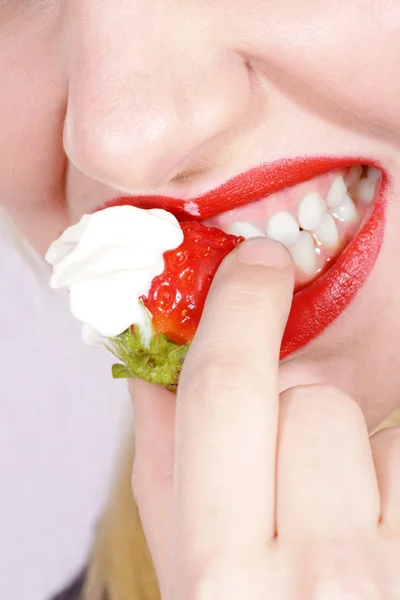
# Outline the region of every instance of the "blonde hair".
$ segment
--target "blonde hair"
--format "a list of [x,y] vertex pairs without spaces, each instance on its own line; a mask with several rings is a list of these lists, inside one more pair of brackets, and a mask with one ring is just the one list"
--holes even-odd
[[[131,477],[134,453],[133,440],[124,451],[121,462],[108,504],[101,519],[84,590],[82,600],[161,600],[156,576],[141,525],[140,520],[131,489]],[[375,431],[393,425],[400,425],[400,408],[392,416],[381,424]]]
[[156,576],[143,532],[137,508],[133,498],[131,486],[131,479],[134,451],[133,440],[123,454],[109,500],[99,524],[83,594],[81,600],[161,600]]

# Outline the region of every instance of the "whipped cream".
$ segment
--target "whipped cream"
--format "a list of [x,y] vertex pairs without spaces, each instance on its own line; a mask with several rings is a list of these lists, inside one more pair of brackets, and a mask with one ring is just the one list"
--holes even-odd
[[84,215],[79,223],[69,228],[50,246],[45,259],[54,267],[50,283],[51,288],[68,288],[70,292],[70,306],[72,314],[84,323],[83,336],[86,342],[95,344],[103,339],[120,334],[133,324],[138,326],[144,332],[149,332],[149,316],[139,298],[148,294],[152,280],[163,272],[165,266],[163,256],[164,252],[178,247],[183,242],[183,233],[178,221],[172,214],[160,209],[143,210],[129,205],[108,208],[90,215]]

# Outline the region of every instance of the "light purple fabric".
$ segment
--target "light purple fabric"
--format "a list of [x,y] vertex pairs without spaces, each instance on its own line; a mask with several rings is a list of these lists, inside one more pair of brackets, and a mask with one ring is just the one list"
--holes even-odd
[[56,293],[47,287],[49,270],[31,250],[0,211],[0,507],[0,598],[10,600],[45,600],[62,588],[84,566],[96,523],[109,488],[116,452],[119,447],[123,431],[129,427],[130,408],[125,383],[112,381],[110,374],[111,357],[105,350],[85,348],[80,339],[80,326],[69,314],[66,295]]

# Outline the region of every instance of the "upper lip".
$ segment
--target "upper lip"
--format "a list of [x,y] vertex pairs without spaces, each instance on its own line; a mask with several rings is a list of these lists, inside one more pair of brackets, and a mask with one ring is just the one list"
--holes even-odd
[[[130,204],[144,209],[157,208],[164,209],[173,214],[181,221],[196,220],[206,220],[219,214],[258,200],[278,191],[312,179],[327,172],[357,164],[372,164],[372,161],[347,157],[326,157],[318,156],[293,158],[272,162],[256,167],[236,176],[218,187],[207,192],[199,197],[187,198],[174,198],[158,195],[121,196],[106,203],[101,209],[120,204]],[[184,206],[190,203],[198,208],[198,214],[194,215],[187,211]]]

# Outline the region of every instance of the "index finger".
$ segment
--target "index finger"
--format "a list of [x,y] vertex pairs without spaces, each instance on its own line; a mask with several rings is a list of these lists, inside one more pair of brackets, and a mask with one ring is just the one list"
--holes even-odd
[[184,548],[184,555],[174,559],[186,563],[184,572],[204,562],[205,557],[220,551],[242,555],[265,546],[268,536],[273,537],[275,530],[275,462],[278,414],[278,374],[280,345],[292,299],[294,276],[290,256],[282,245],[266,238],[256,238],[245,242],[224,261],[219,270],[210,291],[199,328],[183,368],[177,398],[176,437],[176,479],[175,502],[177,552]]

